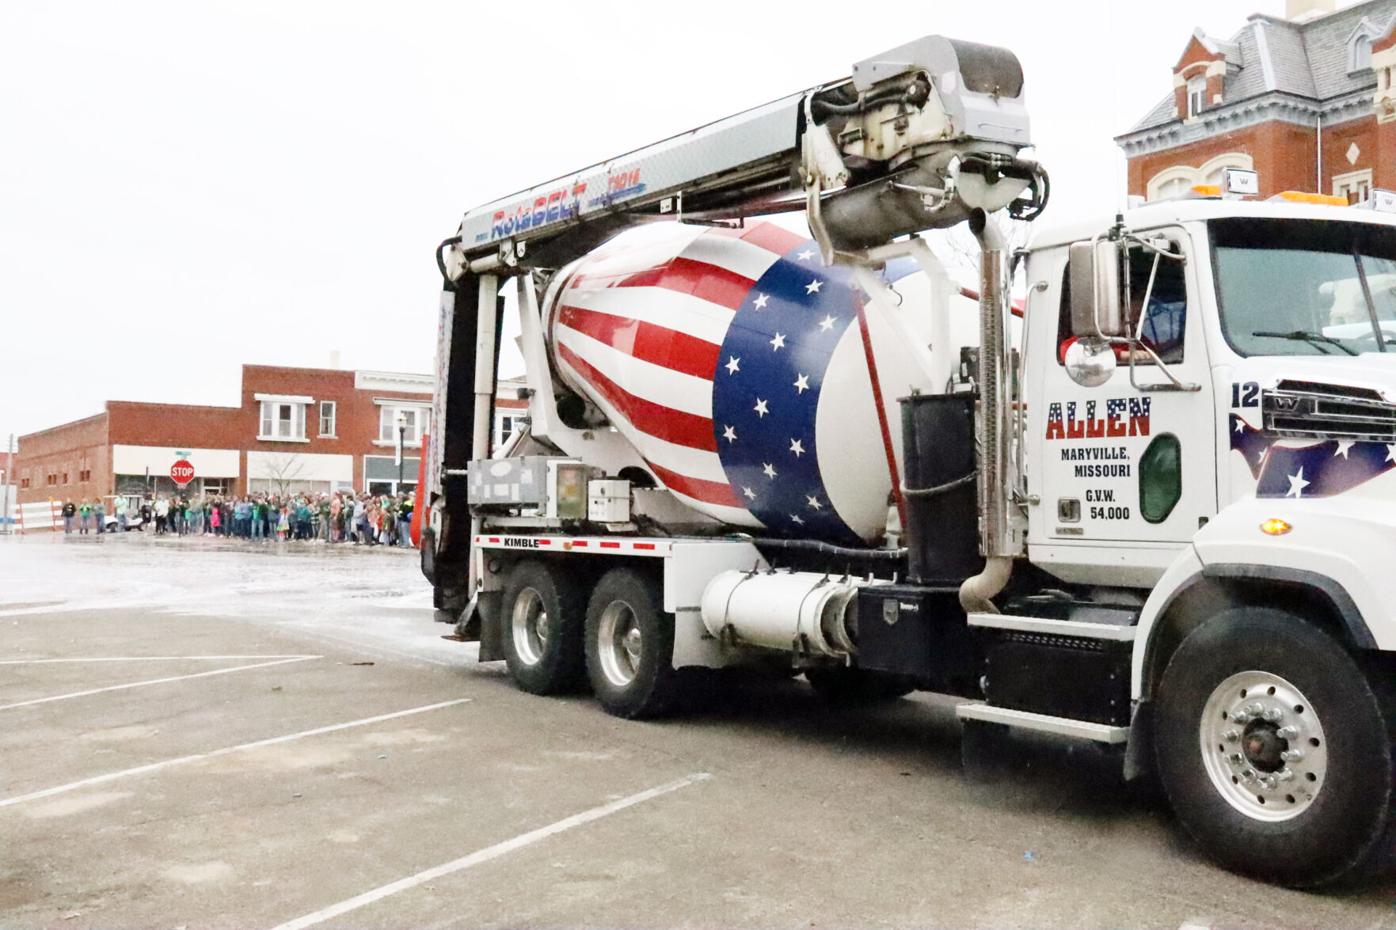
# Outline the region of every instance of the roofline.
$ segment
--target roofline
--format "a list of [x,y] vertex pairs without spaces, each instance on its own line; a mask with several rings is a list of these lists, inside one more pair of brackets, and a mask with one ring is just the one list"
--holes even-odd
[[353,374],[354,369],[297,366],[293,365],[282,365],[251,363],[242,363],[241,367],[244,371],[248,369],[270,369],[286,371],[298,371],[322,373]]
[[225,412],[242,410],[242,405],[210,405],[188,404],[173,402],[151,401],[139,401],[116,399],[106,401],[108,413],[112,405],[117,405],[143,407],[174,407],[189,410],[207,410]]
[[[1267,90],[1257,94],[1222,104],[1204,112],[1203,121],[1239,117],[1246,107],[1282,107],[1294,110],[1306,110],[1315,117],[1322,116],[1329,126],[1370,115],[1370,88],[1365,87],[1321,99],[1279,90]],[[1122,149],[1129,143],[1139,141],[1150,134],[1159,133],[1171,127],[1182,129],[1185,125],[1184,121],[1176,117],[1167,121],[1140,128],[1133,129],[1112,138]],[[1355,106],[1366,111],[1331,122],[1329,118],[1339,111]],[[1191,139],[1172,145],[1162,146],[1157,150],[1166,150],[1187,145],[1199,140]],[[1266,119],[1232,127],[1224,131],[1232,131],[1270,120]],[[1317,127],[1306,122],[1290,120],[1293,125],[1301,125],[1312,130]]]
[[21,434],[16,437],[18,443],[25,439],[41,436],[45,434],[74,427],[107,416],[108,412],[104,408],[101,412],[29,433]]

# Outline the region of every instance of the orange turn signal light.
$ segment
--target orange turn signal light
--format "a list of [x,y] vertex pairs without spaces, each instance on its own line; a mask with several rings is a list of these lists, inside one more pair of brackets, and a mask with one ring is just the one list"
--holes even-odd
[[1276,536],[1281,536],[1290,532],[1292,528],[1291,524],[1284,520],[1279,518],[1270,518],[1263,521],[1260,525],[1260,530],[1267,535]]
[[1325,205],[1340,206],[1348,206],[1349,202],[1344,196],[1326,195],[1308,192],[1287,190],[1278,193],[1269,198],[1271,202],[1284,202]]

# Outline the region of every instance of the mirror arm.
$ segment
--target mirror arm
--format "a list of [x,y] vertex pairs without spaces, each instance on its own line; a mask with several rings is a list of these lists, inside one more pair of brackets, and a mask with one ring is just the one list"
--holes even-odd
[[1158,254],[1160,256],[1180,261],[1184,261],[1185,257],[1183,251],[1176,252],[1166,249],[1161,248],[1153,243],[1141,237],[1129,232],[1124,232],[1124,238],[1129,241]]
[[1142,385],[1136,381],[1136,368],[1134,351],[1130,352],[1130,382],[1132,387],[1141,392],[1196,392],[1201,390],[1201,384],[1180,381],[1152,348],[1141,342],[1136,343],[1132,340],[1128,340],[1132,350],[1136,347],[1142,349],[1151,357],[1158,369],[1169,379],[1167,383],[1162,382]]

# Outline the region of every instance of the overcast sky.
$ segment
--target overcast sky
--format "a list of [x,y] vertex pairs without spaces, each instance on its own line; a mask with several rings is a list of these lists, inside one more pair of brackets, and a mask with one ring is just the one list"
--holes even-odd
[[1195,26],[1228,37],[1254,12],[1282,13],[1280,0],[1176,0],[1164,5],[1118,0],[1000,0],[851,3],[671,2],[354,3],[266,2],[4,2],[0,18],[0,440],[96,413],[107,398],[235,405],[242,362],[326,367],[337,350],[344,367],[427,372],[432,363],[439,283],[431,253],[471,206],[778,96],[846,75],[852,62],[923,34],[937,33],[1009,47],[1024,64],[1034,142],[1054,181],[1050,214],[1112,208],[1124,190],[1124,162],[1112,140],[1171,88],[1170,70]]

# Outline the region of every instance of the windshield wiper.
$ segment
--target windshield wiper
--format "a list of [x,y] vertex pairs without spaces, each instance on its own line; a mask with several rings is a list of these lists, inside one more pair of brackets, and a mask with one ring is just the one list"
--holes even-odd
[[1303,341],[1315,346],[1330,345],[1335,346],[1353,357],[1359,353],[1334,338],[1323,334],[1300,330],[1287,332],[1267,331],[1252,331],[1251,336],[1285,339],[1295,341]]
[[1370,286],[1358,245],[1354,242],[1353,255],[1357,272],[1378,351],[1382,353],[1386,352],[1384,335],[1375,306]]

